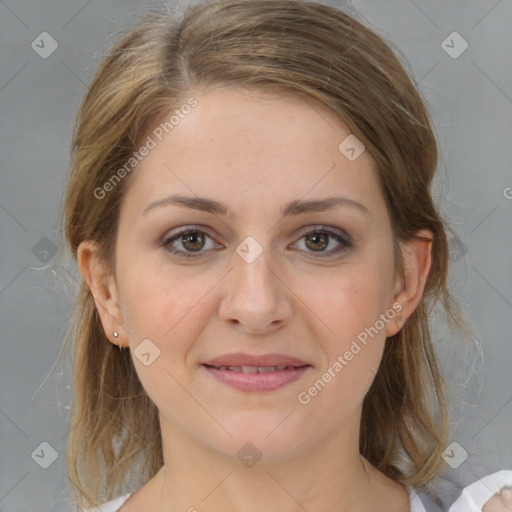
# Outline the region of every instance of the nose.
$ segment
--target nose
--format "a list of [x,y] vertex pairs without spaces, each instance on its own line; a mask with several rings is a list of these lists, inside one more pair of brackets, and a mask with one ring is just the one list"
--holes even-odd
[[230,323],[248,334],[265,334],[270,333],[286,325],[292,317],[293,309],[293,293],[287,284],[283,273],[271,258],[269,250],[265,250],[252,262],[247,261],[236,252],[233,256],[233,267],[224,280],[222,298],[219,311],[220,318],[224,321]]

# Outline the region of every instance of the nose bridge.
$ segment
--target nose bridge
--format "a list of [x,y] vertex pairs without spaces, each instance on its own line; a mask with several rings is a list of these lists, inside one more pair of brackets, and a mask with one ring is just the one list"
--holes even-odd
[[268,327],[283,322],[291,313],[291,307],[287,298],[286,290],[278,276],[271,249],[268,245],[263,246],[254,237],[247,237],[236,248],[236,252],[233,256],[233,267],[229,275],[228,286],[222,300],[220,311],[221,317],[225,320],[241,324],[251,331],[264,330]]
[[[276,286],[275,279],[275,264],[272,260],[272,251],[268,243],[264,245],[251,236],[247,236],[237,247],[233,260],[234,268],[234,279],[236,282],[238,291],[249,292],[250,295],[274,295]],[[263,239],[260,235],[259,240]]]

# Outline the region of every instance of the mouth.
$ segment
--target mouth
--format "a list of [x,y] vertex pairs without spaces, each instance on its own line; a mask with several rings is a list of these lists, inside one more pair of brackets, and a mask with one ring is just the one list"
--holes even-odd
[[277,390],[286,386],[296,381],[312,368],[311,364],[297,365],[255,366],[234,366],[222,365],[218,366],[207,364],[203,364],[203,366],[210,375],[223,384],[239,391],[250,392],[265,392]]
[[293,366],[233,366],[217,366],[209,365],[205,364],[205,366],[215,369],[247,374],[251,374],[260,373],[258,374],[287,370],[293,370],[305,366],[309,366],[311,365]]

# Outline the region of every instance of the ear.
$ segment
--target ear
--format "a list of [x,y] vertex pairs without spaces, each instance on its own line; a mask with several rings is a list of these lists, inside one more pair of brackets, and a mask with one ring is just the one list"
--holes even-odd
[[431,252],[433,236],[432,232],[426,229],[422,229],[416,233],[417,236],[428,238],[428,241],[420,240],[413,238],[402,244],[401,243],[404,266],[404,276],[397,276],[397,280],[395,286],[395,296],[393,302],[395,311],[398,311],[394,322],[388,322],[386,328],[386,336],[389,337],[398,333],[407,319],[414,311],[418,305],[423,295],[424,289],[431,267]]
[[[91,291],[107,338],[114,344],[120,346],[128,346],[128,340],[124,327],[124,323],[121,310],[118,291],[114,276],[109,270],[105,262],[98,257],[98,244],[91,240],[86,240],[81,243],[77,250],[77,259],[80,271],[84,279],[87,283]],[[114,339],[114,332],[118,332],[118,337]]]

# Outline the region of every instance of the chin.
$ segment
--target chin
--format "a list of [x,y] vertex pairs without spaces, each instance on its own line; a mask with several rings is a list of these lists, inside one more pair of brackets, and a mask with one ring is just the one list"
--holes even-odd
[[221,422],[233,437],[224,436],[219,442],[225,447],[220,450],[230,457],[235,453],[239,459],[245,455],[257,457],[262,457],[261,463],[270,462],[277,462],[298,454],[308,438],[311,439],[312,435],[306,425],[297,423],[298,418],[290,419],[298,412],[292,412],[288,418],[287,416],[293,408],[282,408],[279,413],[266,414],[256,411],[246,413],[235,418]]

